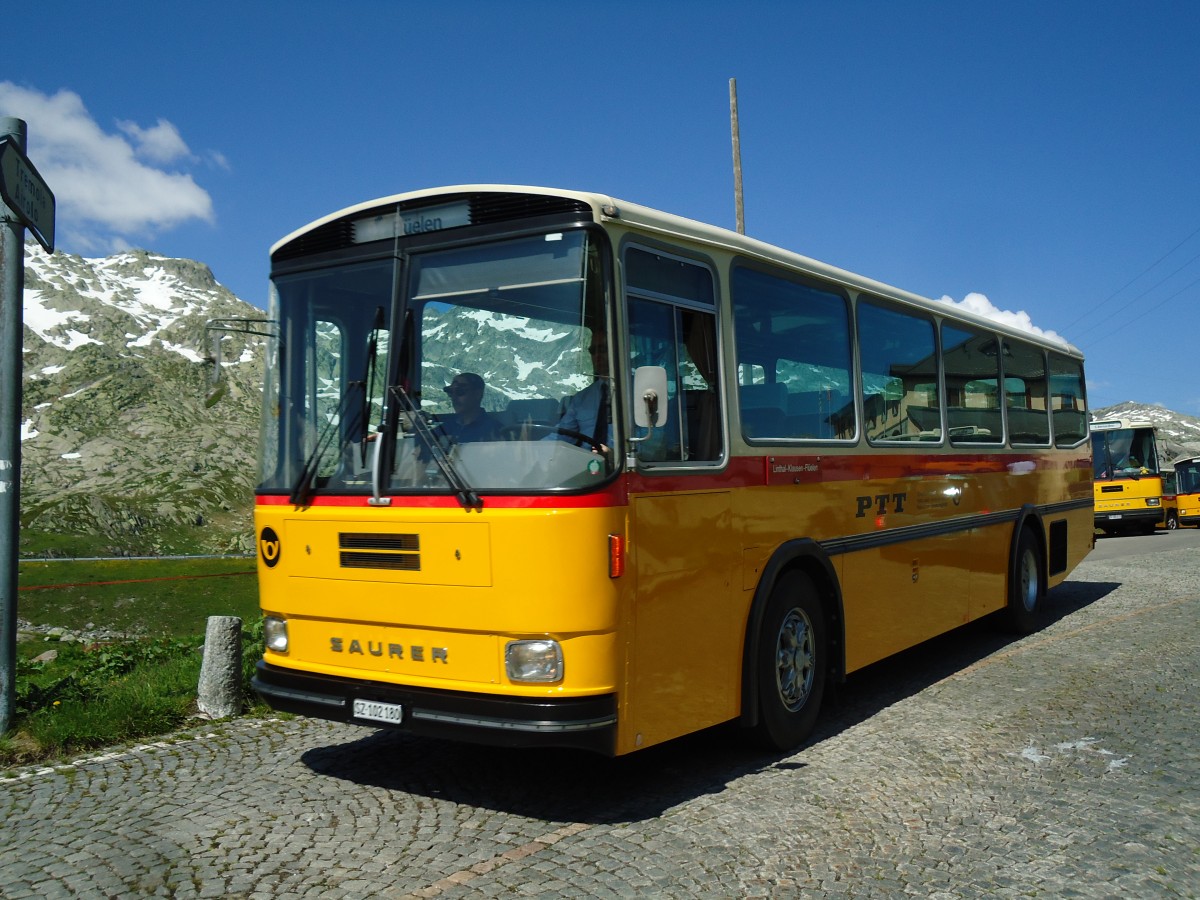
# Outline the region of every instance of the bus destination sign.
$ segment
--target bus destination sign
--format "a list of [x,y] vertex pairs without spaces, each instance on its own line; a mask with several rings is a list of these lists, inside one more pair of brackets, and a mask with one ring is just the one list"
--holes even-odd
[[470,225],[469,205],[464,201],[412,210],[394,212],[354,221],[354,239],[357,244],[399,236],[405,236]]

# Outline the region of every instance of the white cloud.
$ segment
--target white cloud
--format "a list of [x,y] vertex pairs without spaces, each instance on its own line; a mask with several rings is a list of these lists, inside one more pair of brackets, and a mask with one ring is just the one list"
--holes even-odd
[[119,121],[116,125],[136,143],[136,155],[156,163],[165,164],[181,159],[186,160],[191,159],[191,153],[176,127],[170,122],[160,118],[154,127],[145,130],[131,121]]
[[0,80],[0,115],[16,116],[29,123],[29,155],[56,196],[57,235],[78,252],[113,251],[190,221],[215,221],[212,200],[207,191],[197,185],[190,174],[163,170],[162,165],[170,162],[195,160],[175,125],[163,119],[145,129],[131,122],[116,123],[125,136],[107,132],[92,118],[79,95],[64,89],[52,96]]
[[1000,309],[993,305],[986,296],[980,293],[971,292],[961,301],[956,301],[948,296],[943,296],[940,301],[961,309],[1019,330],[1040,336],[1046,339],[1065,344],[1069,342],[1054,331],[1042,329],[1034,325],[1028,313],[1023,311],[1015,312]]

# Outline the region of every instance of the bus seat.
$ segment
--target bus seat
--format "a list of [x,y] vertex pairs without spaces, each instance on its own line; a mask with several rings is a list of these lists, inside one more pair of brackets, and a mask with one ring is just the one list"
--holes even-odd
[[837,412],[843,409],[848,401],[839,391],[837,390],[787,392],[787,436],[800,438],[819,439],[834,438],[836,430],[833,421]]
[[755,438],[786,437],[789,426],[786,418],[780,410],[771,408],[743,409],[741,416],[741,424],[743,432],[747,437]]
[[1087,414],[1082,411],[1071,409],[1057,409],[1052,412],[1056,442],[1060,444],[1082,441],[1088,434]]
[[940,432],[941,425],[939,408],[935,407],[915,405],[910,404],[905,408],[908,417],[919,432],[929,434]]
[[832,436],[832,429],[828,422],[828,417],[812,413],[805,414],[793,414],[787,416],[784,425],[784,436],[793,438],[810,439],[828,438]]
[[1008,412],[1010,439],[1015,442],[1022,443],[1045,444],[1049,442],[1049,417],[1046,409],[1029,409],[1017,407],[1009,407]]
[[739,386],[739,402],[742,410],[755,409],[775,409],[782,416],[787,408],[788,400],[786,386],[782,383],[776,382],[767,384],[756,384]]
[[747,437],[784,437],[787,429],[786,418],[787,393],[785,384],[777,383],[746,385],[739,386],[740,417],[743,431]]

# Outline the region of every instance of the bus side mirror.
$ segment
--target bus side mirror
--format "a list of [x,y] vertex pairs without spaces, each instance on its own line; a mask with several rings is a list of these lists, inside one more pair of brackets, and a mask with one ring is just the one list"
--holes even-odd
[[223,398],[227,391],[227,384],[224,378],[221,349],[222,342],[225,336],[221,329],[206,327],[207,353],[202,362],[207,367],[207,388],[204,399],[204,408],[211,408]]
[[224,368],[222,360],[222,341],[231,333],[238,333],[267,338],[278,339],[277,321],[259,318],[234,317],[213,319],[208,321],[205,326],[205,342],[207,353],[202,362],[209,368],[207,380],[208,386],[204,401],[205,408],[209,408],[221,400],[228,390],[228,385],[224,377]]
[[661,366],[643,366],[635,369],[634,373],[633,406],[635,424],[642,428],[653,428],[665,425],[667,418],[667,380],[666,369]]

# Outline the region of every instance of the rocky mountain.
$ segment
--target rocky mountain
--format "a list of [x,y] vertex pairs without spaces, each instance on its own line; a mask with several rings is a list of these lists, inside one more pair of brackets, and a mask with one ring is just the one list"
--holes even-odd
[[44,553],[72,543],[70,536],[98,536],[97,552],[132,553],[217,552],[252,548],[251,517],[264,345],[260,338],[236,333],[225,340],[222,357],[229,390],[221,403],[205,407],[210,367],[205,365],[205,324],[212,318],[264,316],[216,282],[209,268],[191,260],[169,259],[139,249],[105,258],[83,258],[59,252],[50,255],[27,243],[24,304],[21,513],[21,553]]
[[1091,410],[1092,419],[1124,418],[1140,422],[1149,422],[1155,425],[1160,459],[1163,464],[1167,464],[1178,458],[1200,455],[1200,418],[1168,410],[1162,407],[1129,401],[1125,401],[1117,405]]

